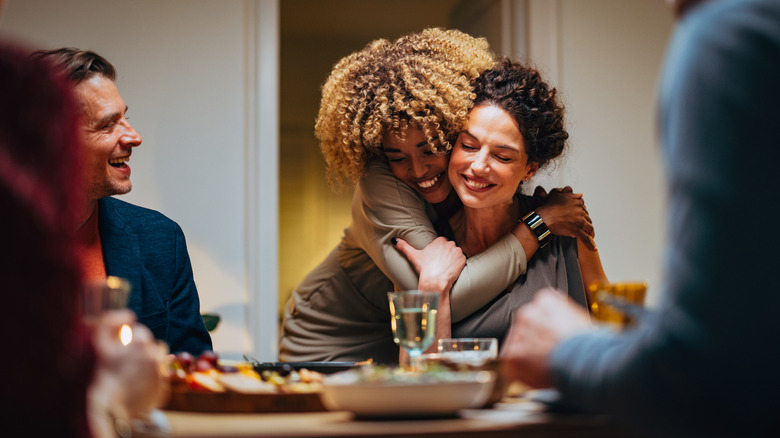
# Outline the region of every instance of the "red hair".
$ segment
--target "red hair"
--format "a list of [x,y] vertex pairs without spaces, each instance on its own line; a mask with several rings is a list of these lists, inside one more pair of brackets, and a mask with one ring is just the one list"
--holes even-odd
[[81,152],[77,121],[78,114],[66,79],[58,75],[47,62],[29,57],[27,52],[0,42],[0,186],[0,289],[4,305],[5,348],[10,356],[3,361],[6,378],[0,389],[0,396],[11,408],[3,428],[18,426],[29,436],[89,436],[86,415],[86,394],[94,369],[94,353],[86,330],[78,314],[78,295],[83,281],[75,233],[83,207],[80,164]]

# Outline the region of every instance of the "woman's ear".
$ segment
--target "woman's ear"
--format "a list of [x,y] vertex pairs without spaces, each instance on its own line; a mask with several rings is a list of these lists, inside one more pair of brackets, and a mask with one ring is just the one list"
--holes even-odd
[[535,175],[539,167],[539,164],[535,162],[532,162],[528,163],[528,170],[524,179],[524,181],[526,181]]

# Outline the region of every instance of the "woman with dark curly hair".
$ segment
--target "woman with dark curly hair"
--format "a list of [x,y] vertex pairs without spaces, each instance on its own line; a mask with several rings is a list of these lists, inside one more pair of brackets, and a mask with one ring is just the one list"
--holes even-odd
[[[570,297],[583,306],[588,307],[584,285],[607,280],[597,252],[587,250],[579,240],[555,235],[539,230],[538,199],[518,192],[521,182],[527,181],[540,169],[563,153],[568,137],[563,121],[564,108],[558,101],[555,89],[548,86],[536,70],[503,57],[494,68],[486,71],[474,81],[475,100],[464,129],[458,137],[450,157],[448,177],[464,206],[448,220],[449,230],[442,230],[445,236],[455,241],[467,257],[471,257],[492,246],[521,221],[536,229],[541,247],[528,262],[526,273],[519,276],[512,285],[479,310],[452,325],[452,337],[495,337],[502,341],[511,324],[513,311],[531,300],[536,291],[548,285],[567,292]],[[423,274],[428,264],[423,261],[421,268]]]
[[[338,247],[298,285],[286,307],[280,346],[280,360],[288,361],[372,360],[382,363],[398,362],[398,348],[393,342],[386,292],[396,289],[421,289],[452,292],[441,296],[448,310],[451,297],[452,318],[456,321],[483,307],[525,271],[526,260],[532,257],[537,245],[530,228],[521,224],[507,231],[494,247],[467,262],[455,244],[439,237],[431,223],[448,218],[461,206],[446,176],[448,153],[463,125],[474,98],[471,80],[494,65],[495,59],[485,40],[453,30],[429,29],[405,36],[393,42],[381,39],[338,61],[323,87],[321,105],[315,129],[327,164],[330,181],[340,185],[345,177],[356,184],[352,207],[352,222]],[[578,195],[555,193],[539,211],[554,232],[588,238],[589,218]],[[435,263],[421,277],[393,244],[398,238],[398,248],[408,252],[423,249],[417,256]],[[451,327],[444,320],[440,320],[446,331]]]

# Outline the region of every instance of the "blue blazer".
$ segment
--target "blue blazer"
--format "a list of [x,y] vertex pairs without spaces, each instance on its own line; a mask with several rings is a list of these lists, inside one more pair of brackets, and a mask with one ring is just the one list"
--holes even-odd
[[198,295],[183,232],[178,224],[156,211],[136,206],[114,198],[109,197],[98,200],[99,218],[99,231],[106,270],[107,274],[128,279],[132,286],[128,307],[136,313],[138,320],[149,328],[157,339],[167,342],[171,352],[187,351],[197,356],[203,351],[212,349],[211,339],[202,321]]

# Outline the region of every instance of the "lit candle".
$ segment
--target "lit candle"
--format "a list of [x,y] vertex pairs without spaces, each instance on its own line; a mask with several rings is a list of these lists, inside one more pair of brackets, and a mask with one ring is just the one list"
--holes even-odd
[[128,345],[132,340],[132,331],[131,327],[127,324],[123,324],[120,329],[120,331],[119,336],[121,341],[124,346]]

